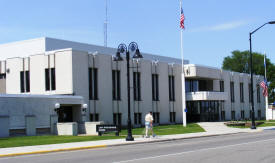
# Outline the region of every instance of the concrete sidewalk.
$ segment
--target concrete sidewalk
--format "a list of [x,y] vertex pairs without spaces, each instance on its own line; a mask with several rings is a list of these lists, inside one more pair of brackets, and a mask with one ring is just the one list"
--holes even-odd
[[[149,138],[143,138],[141,137],[135,138],[135,141],[125,141],[125,139],[120,139],[104,140],[96,141],[78,142],[58,144],[45,145],[29,146],[20,147],[4,148],[0,148],[0,157],[15,156],[29,154],[33,154],[53,152],[61,151],[76,150],[84,149],[99,148],[114,146],[122,145],[135,144],[144,143],[148,143],[164,141],[168,141],[182,139],[212,136],[241,133],[258,132],[262,131],[263,129],[259,128],[255,130],[247,129],[241,129],[228,127],[223,124],[223,122],[210,122],[208,123],[199,123],[200,126],[204,128],[207,132],[193,133],[188,134],[166,135],[153,137]],[[265,127],[264,129],[272,128],[275,129],[275,125],[274,127]]]

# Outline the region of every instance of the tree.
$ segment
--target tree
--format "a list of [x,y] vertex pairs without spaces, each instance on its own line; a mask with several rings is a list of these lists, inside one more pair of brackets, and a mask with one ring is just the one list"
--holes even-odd
[[[232,52],[232,56],[228,56],[224,58],[222,67],[223,69],[242,73],[250,73],[250,55],[249,51],[242,51],[236,50]],[[271,63],[270,59],[266,58],[267,75],[267,79],[269,84],[269,101],[274,103],[275,99],[275,92],[274,94],[275,86],[275,64]],[[259,75],[263,75],[264,77],[264,55],[260,53],[252,53],[253,57],[253,73]]]

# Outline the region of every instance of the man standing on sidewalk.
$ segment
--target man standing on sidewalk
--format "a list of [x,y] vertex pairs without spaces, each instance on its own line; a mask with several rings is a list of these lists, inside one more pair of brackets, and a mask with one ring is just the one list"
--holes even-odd
[[154,121],[152,114],[152,112],[150,112],[146,114],[145,119],[145,124],[146,130],[145,134],[146,138],[149,138],[148,131],[150,128],[152,135],[153,136],[154,136],[153,131],[153,119]]

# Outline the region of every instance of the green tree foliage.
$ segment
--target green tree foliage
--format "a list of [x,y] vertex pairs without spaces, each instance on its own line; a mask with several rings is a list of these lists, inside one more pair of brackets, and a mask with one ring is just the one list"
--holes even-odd
[[[223,69],[237,72],[246,73],[250,73],[250,55],[249,51],[242,51],[236,50],[232,52],[232,56],[228,56],[224,58],[222,67]],[[266,58],[267,74],[267,79],[270,84],[269,85],[269,101],[271,102],[275,101],[275,92],[274,94],[275,86],[275,64],[271,63],[270,59]],[[253,57],[253,74],[262,75],[264,76],[264,55],[260,53],[252,53]]]

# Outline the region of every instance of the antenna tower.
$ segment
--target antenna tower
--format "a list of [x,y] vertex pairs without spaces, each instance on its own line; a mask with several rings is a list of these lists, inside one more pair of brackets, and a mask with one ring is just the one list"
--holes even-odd
[[104,29],[104,46],[107,47],[107,32],[108,18],[108,0],[105,0],[105,14]]

